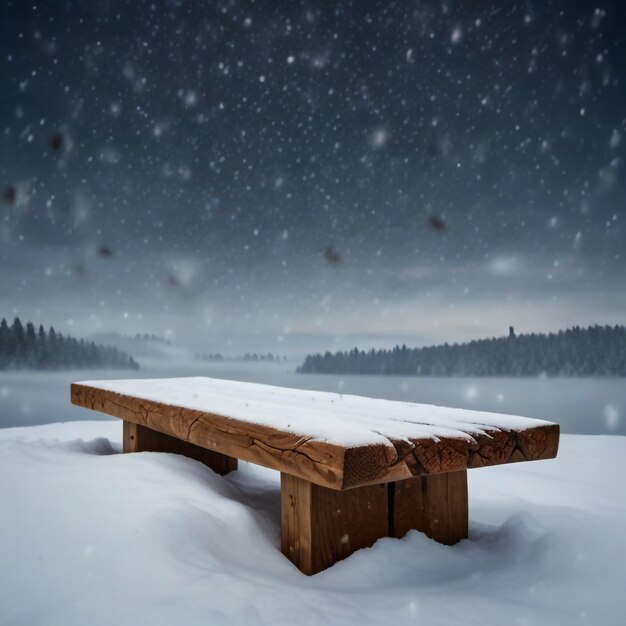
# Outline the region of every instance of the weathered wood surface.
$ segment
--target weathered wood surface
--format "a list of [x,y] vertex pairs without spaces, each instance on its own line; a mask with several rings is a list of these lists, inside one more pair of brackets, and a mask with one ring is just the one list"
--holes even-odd
[[442,544],[452,545],[468,536],[468,502],[467,471],[460,471],[441,474],[426,475],[389,484],[390,536],[401,538],[411,529],[419,530]]
[[[248,461],[287,473],[319,485],[339,490],[401,480],[416,476],[460,471],[471,468],[514,462],[554,458],[558,451],[559,425],[514,417],[508,429],[506,417],[489,414],[498,426],[481,423],[468,424],[465,433],[445,426],[438,430],[437,418],[422,424],[440,434],[424,436],[411,435],[422,423],[406,420],[407,436],[401,436],[403,420],[389,421],[381,414],[378,428],[372,428],[372,443],[349,445],[322,439],[308,432],[298,432],[291,423],[289,430],[256,423],[255,414],[268,406],[256,406],[254,401],[245,403],[245,418],[240,414],[235,418],[189,407],[173,405],[100,388],[94,384],[76,384],[71,386],[71,399],[74,404],[106,413],[227,456]],[[352,397],[359,407],[389,407],[395,411],[404,404]],[[345,415],[338,405],[333,419],[364,429],[351,404],[352,412]],[[290,393],[292,410],[294,390],[283,390]],[[167,387],[168,379],[162,379],[159,385]],[[119,381],[101,381],[104,386]],[[364,423],[370,428],[371,418]],[[422,405],[408,405],[423,409]],[[387,424],[391,435],[385,432]],[[292,419],[297,425],[297,415]]]
[[158,432],[150,428],[124,420],[123,425],[123,449],[124,453],[137,452],[163,452],[183,455],[201,462],[209,467],[215,472],[222,475],[226,474],[237,469],[238,459],[198,446],[169,435]]
[[311,575],[329,567],[359,549],[371,546],[380,538],[388,535],[388,497],[387,484],[379,484],[341,491],[326,488],[282,472],[281,477],[281,550],[304,574]]

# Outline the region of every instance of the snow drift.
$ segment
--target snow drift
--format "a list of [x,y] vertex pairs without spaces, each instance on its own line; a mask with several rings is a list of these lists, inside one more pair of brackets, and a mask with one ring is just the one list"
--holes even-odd
[[413,530],[403,540],[383,539],[314,577],[303,576],[279,551],[279,474],[244,463],[229,477],[219,477],[197,462],[175,455],[152,453],[120,455],[122,422],[97,421],[0,430],[0,555],[0,623],[9,625],[170,624],[377,624],[399,623],[450,624],[622,624],[626,607],[626,437],[563,435],[558,459],[469,471],[470,538],[453,547],[440,545]]

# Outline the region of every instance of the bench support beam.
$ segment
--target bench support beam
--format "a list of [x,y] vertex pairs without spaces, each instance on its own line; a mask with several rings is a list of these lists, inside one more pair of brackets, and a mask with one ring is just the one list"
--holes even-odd
[[202,462],[217,473],[223,475],[237,469],[237,459],[196,445],[132,422],[124,420],[123,425],[123,452],[140,452],[147,451],[180,454]]
[[452,545],[463,539],[468,537],[468,503],[467,470],[447,473],[428,475],[395,482],[389,484],[389,498],[391,510],[389,536],[401,538],[411,529],[415,529],[443,544]]
[[345,558],[358,549],[371,546],[379,538],[387,535],[388,522],[387,507],[387,484],[381,484],[340,491],[323,487],[285,473],[281,473],[281,550],[304,574],[314,574]]
[[310,575],[325,569],[359,549],[373,545],[377,539],[389,536],[401,538],[411,529],[419,530],[439,542],[450,545],[468,537],[468,504],[466,471],[443,474],[428,475],[396,482],[367,486],[340,491],[325,488],[285,473],[281,473],[281,551],[304,573]]

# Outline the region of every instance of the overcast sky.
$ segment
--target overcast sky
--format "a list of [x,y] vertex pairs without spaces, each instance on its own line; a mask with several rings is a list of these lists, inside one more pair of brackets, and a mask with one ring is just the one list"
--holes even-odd
[[236,352],[248,349],[288,353],[331,348],[382,346],[401,341],[417,345],[506,334],[511,324],[521,333],[597,323],[626,323],[626,228],[624,160],[626,133],[626,9],[623,2],[282,2],[94,0],[34,3],[3,1],[0,12],[0,316],[19,316],[80,336],[103,331],[156,333],[197,348]]

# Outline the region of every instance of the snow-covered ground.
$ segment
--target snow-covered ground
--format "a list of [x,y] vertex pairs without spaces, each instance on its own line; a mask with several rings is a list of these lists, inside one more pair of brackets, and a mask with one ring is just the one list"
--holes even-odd
[[197,462],[179,456],[151,453],[120,455],[121,429],[120,421],[92,421],[0,430],[0,623],[8,625],[171,625],[262,624],[283,625],[388,624],[562,624],[623,625],[626,607],[626,437],[563,435],[558,459],[470,471],[470,538],[453,547],[442,546],[413,531],[402,540],[386,539],[313,577],[305,577],[279,551],[279,474],[244,463],[230,477],[219,477]]

